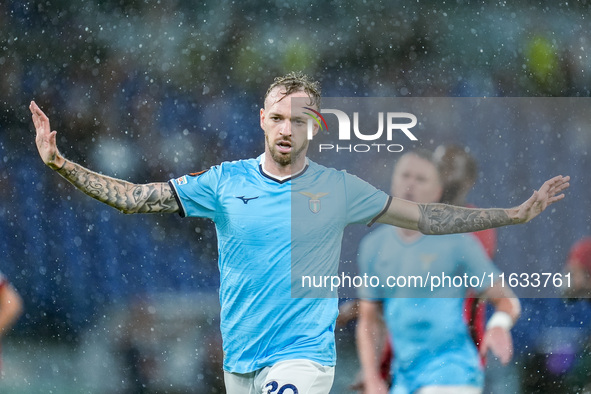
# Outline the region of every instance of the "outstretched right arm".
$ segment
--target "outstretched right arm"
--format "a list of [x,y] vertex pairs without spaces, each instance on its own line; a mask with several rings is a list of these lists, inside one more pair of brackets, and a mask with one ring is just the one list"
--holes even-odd
[[96,173],[66,159],[58,152],[56,141],[56,131],[51,131],[48,117],[42,111],[35,102],[31,102],[30,107],[34,124],[36,129],[36,144],[42,160],[51,168],[55,170],[66,179],[84,193],[100,201],[125,213],[170,213],[177,212],[179,208],[170,186],[166,183],[135,184]]

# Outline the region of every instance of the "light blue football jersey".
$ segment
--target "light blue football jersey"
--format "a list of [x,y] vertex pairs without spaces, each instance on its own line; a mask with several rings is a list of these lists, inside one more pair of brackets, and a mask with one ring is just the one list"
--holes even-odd
[[299,281],[292,273],[292,267],[321,267],[324,273],[338,268],[342,235],[345,226],[350,223],[371,222],[387,207],[389,196],[351,174],[324,167],[309,160],[303,171],[292,178],[279,180],[262,171],[261,156],[255,159],[225,162],[202,173],[184,176],[170,181],[179,203],[181,216],[209,218],[215,222],[218,241],[220,279],[221,327],[224,352],[224,369],[229,372],[248,373],[284,360],[297,359],[309,359],[325,365],[334,365],[336,360],[334,336],[334,326],[338,311],[338,298],[297,298],[292,295],[291,283]]
[[[385,286],[373,288],[369,287],[360,289],[360,297],[368,299],[382,300],[384,318],[390,334],[395,355],[392,367],[394,383],[405,387],[411,392],[428,385],[469,385],[483,387],[484,377],[477,351],[464,320],[464,298],[469,287],[480,293],[490,286],[490,273],[494,279],[499,272],[487,255],[478,240],[472,234],[457,234],[437,236],[422,236],[415,241],[407,242],[400,238],[397,229],[389,226],[380,226],[362,240],[359,250],[359,272],[378,276],[383,284],[388,276],[403,277],[435,275],[462,278],[478,277],[480,283],[476,288],[462,285],[445,288],[415,287],[412,292],[407,288]],[[471,284],[476,285],[475,278]]]

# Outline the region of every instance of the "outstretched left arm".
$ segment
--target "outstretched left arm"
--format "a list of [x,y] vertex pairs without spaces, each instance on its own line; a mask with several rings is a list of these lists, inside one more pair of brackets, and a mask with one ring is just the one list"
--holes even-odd
[[405,200],[393,198],[388,210],[377,220],[379,222],[419,231],[429,235],[472,232],[497,227],[528,222],[537,216],[551,204],[564,198],[563,191],[569,187],[570,176],[557,176],[544,183],[540,189],[535,191],[530,198],[517,207],[506,209],[493,208],[489,209],[467,208],[442,204],[419,204]]

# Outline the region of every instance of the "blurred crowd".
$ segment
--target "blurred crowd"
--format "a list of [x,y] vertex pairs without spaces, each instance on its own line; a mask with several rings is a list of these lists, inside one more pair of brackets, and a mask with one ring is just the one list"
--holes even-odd
[[[58,335],[75,341],[106,304],[129,301],[135,295],[163,292],[217,291],[216,240],[213,225],[205,220],[181,221],[175,214],[130,218],[85,197],[38,161],[27,103],[34,99],[49,116],[63,155],[96,171],[137,182],[164,181],[186,173],[198,171],[223,161],[255,156],[262,152],[263,140],[257,117],[265,90],[275,76],[301,69],[321,82],[326,97],[497,97],[550,96],[589,97],[591,90],[591,32],[587,28],[590,2],[519,1],[509,2],[436,1],[392,2],[229,1],[178,1],[129,0],[36,2],[18,1],[0,2],[0,196],[0,248],[3,252],[2,269],[22,295],[27,310],[19,325],[21,334]],[[463,142],[482,162],[478,195],[471,199],[480,206],[504,204],[526,189],[536,187],[540,169],[554,168],[548,153],[562,138],[556,130],[532,130],[530,134],[517,134],[498,149],[484,142],[489,139],[472,130],[445,135],[457,141],[434,141],[430,143]],[[561,166],[574,178],[567,215],[549,231],[556,245],[541,257],[530,251],[549,246],[540,234],[519,233],[529,244],[525,247],[515,239],[500,238],[499,265],[516,258],[562,266],[571,243],[591,230],[588,174],[591,136],[588,129],[572,134],[557,157],[573,160]],[[545,314],[556,309],[555,301],[533,300],[531,308],[524,302],[524,316],[580,327],[591,314],[586,306],[569,307],[564,314]],[[525,352],[535,342],[531,328],[523,328],[515,347]],[[525,165],[517,169],[506,163],[516,160]],[[502,156],[508,145],[516,158]],[[490,183],[489,174],[502,183]]]

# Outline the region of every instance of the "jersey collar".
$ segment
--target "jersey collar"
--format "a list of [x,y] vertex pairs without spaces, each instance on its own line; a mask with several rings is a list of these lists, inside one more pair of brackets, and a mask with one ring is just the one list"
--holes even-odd
[[278,176],[270,173],[264,170],[265,155],[263,154],[259,156],[259,168],[260,172],[263,176],[281,184],[300,176],[306,171],[309,166],[309,161],[307,157],[305,159],[305,164],[303,168],[297,173],[286,176]]

